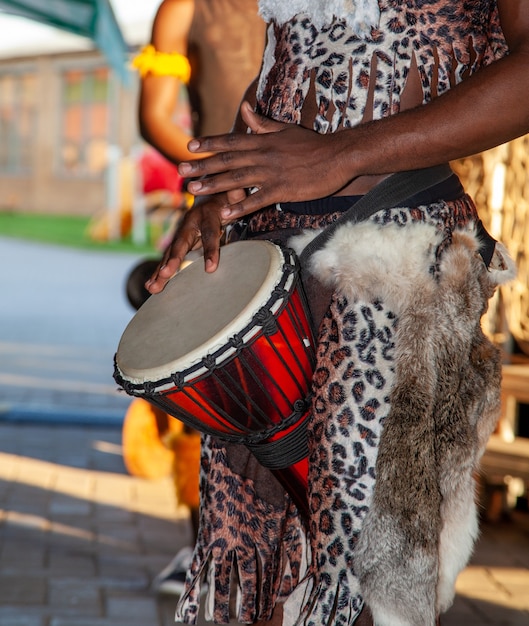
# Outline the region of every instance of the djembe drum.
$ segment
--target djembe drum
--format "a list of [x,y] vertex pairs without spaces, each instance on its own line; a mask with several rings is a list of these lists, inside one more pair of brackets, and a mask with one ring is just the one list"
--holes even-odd
[[114,380],[130,395],[141,397],[195,429],[223,440],[245,444],[260,462],[272,471],[290,494],[302,514],[308,515],[307,489],[308,455],[306,425],[311,398],[310,388],[315,362],[314,341],[306,301],[301,286],[295,257],[292,251],[265,241],[241,241],[222,247],[219,268],[213,273],[205,273],[201,259],[176,274],[161,292],[150,297],[134,316],[122,335],[115,358]]

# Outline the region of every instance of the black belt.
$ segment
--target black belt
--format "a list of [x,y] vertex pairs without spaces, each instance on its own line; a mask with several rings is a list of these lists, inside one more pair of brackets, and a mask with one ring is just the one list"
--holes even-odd
[[[364,196],[360,195],[352,196],[331,196],[315,200],[295,202],[283,202],[276,205],[282,211],[305,215],[319,215],[337,212],[345,212],[360,200]],[[465,193],[464,189],[457,175],[453,172],[448,178],[437,183],[426,189],[414,194],[406,199],[406,206],[414,207],[433,203],[440,200],[453,201],[462,197]]]

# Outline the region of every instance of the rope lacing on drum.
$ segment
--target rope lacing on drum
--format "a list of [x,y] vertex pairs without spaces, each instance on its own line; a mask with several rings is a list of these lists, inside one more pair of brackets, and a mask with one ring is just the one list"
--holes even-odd
[[171,375],[171,379],[176,388],[180,391],[184,386],[185,382],[185,378],[184,375],[180,372],[178,372]]
[[310,404],[310,395],[309,398],[305,399],[298,399],[298,400],[294,402],[293,407],[295,412],[297,413],[301,413],[305,411],[308,407]]
[[206,355],[202,360],[202,362],[203,366],[207,368],[208,370],[213,371],[218,368],[217,361],[214,356],[210,355]]
[[116,382],[120,387],[127,395],[136,396],[140,396],[144,394],[138,392],[136,385],[129,381],[123,378],[119,369],[117,365],[116,359],[114,357],[114,372],[113,377]]
[[124,391],[129,395],[135,395],[135,390],[133,384],[123,379],[119,376],[119,372],[116,371],[114,377],[115,380],[123,391]]
[[137,391],[134,387],[133,384],[127,381],[123,381],[122,380],[121,385],[125,392],[129,395],[137,395]]
[[228,340],[227,345],[231,348],[235,349],[238,354],[246,345],[241,335],[235,335]]
[[[282,469],[298,462],[308,455],[307,428],[307,415],[311,402],[311,396],[305,399],[301,399],[295,403],[295,411],[289,418],[278,425],[254,436],[246,437],[243,442],[253,453],[262,465],[270,469]],[[270,440],[274,436],[294,424],[298,426],[278,440]]]
[[263,310],[258,311],[254,318],[256,324],[262,327],[263,333],[265,335],[271,335],[277,332],[278,328],[276,319],[274,315],[270,310],[266,309],[267,310],[261,309]]
[[[298,399],[293,405],[294,410],[288,417],[279,423],[264,429],[261,431],[245,433],[244,438],[240,438],[240,442],[249,445],[261,444],[265,442],[275,435],[288,428],[299,421],[311,406],[312,394],[309,394],[306,398]],[[228,437],[221,436],[220,438],[228,439]]]
[[147,381],[145,382],[144,383],[144,388],[147,394],[152,394],[156,392],[156,390],[157,384],[151,381]]

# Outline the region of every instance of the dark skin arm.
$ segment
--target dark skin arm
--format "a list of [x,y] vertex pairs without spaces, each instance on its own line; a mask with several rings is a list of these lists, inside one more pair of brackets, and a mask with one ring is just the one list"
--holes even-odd
[[[206,271],[215,271],[219,261],[219,234],[223,225],[266,206],[283,201],[309,200],[335,194],[360,177],[367,175],[385,175],[394,172],[426,167],[471,155],[508,141],[529,132],[529,109],[526,104],[529,87],[529,0],[498,0],[502,25],[510,50],[509,55],[485,68],[428,104],[409,109],[396,115],[332,134],[322,135],[295,125],[280,124],[257,115],[244,103],[240,113],[253,134],[234,134],[193,140],[188,147],[193,153],[216,152],[215,156],[181,164],[180,171],[184,177],[206,177],[190,184],[190,190],[199,197],[214,195],[197,213],[190,212],[165,255],[164,264],[147,286],[152,293],[160,291],[177,268],[192,242],[201,239],[204,248]],[[258,188],[254,193],[235,203],[218,194],[241,188]]]

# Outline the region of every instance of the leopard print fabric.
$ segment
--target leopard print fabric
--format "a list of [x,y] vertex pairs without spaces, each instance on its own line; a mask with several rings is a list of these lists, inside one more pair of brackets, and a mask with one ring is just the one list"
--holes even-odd
[[[307,13],[294,16],[286,23],[271,22],[268,32],[268,42],[258,89],[258,108],[260,112],[279,121],[300,123],[323,133],[356,126],[364,119],[371,82],[376,81],[374,99],[368,117],[376,119],[399,112],[401,96],[414,58],[416,59],[423,90],[423,101],[428,102],[433,96],[444,93],[467,76],[507,54],[507,47],[500,26],[495,0],[380,0],[380,24],[369,40],[352,36],[344,20],[339,18],[317,30]],[[304,114],[304,107],[311,111],[310,115]]]
[[[176,619],[192,625],[197,621],[201,582],[206,576],[209,584],[205,618],[226,625],[231,617],[248,624],[270,617],[275,603],[284,602],[284,626],[325,626],[356,623],[364,602],[352,567],[354,547],[372,497],[378,443],[389,408],[389,396],[394,373],[393,356],[397,318],[382,302],[350,302],[338,293],[333,295],[320,326],[312,412],[309,433],[310,461],[309,492],[311,518],[307,533],[289,496],[264,498],[262,484],[272,484],[273,478],[259,480],[253,473],[251,456],[242,446],[235,452],[208,437],[204,440],[201,476],[201,527],[185,594],[178,603]],[[364,120],[371,83],[377,81],[370,117],[376,119],[400,111],[400,98],[415,55],[420,74],[425,102],[475,71],[507,53],[494,0],[380,0],[380,24],[369,41],[353,37],[339,18],[317,30],[307,14],[295,16],[283,24],[272,21],[268,29],[269,39],[258,87],[258,110],[277,120],[304,124],[324,133],[354,126]],[[413,220],[420,220],[444,232],[443,243],[431,253],[430,268],[433,274],[455,228],[476,220],[475,209],[469,197],[451,203],[441,202],[426,207],[387,210],[370,218],[381,223],[396,223],[404,228]],[[275,240],[282,232],[322,227],[338,216],[302,216],[281,212],[272,208],[250,218],[249,231]]]
[[[210,581],[206,605],[206,618],[220,624],[229,624],[234,612],[241,623],[250,624],[269,617],[277,601],[288,596],[299,583],[307,568],[307,548],[306,537],[296,509],[270,472],[259,465],[244,446],[235,444],[224,445],[205,435],[202,444],[201,477],[200,483],[201,503],[200,532],[191,569],[187,578],[187,590],[180,600],[176,612],[176,620],[188,624],[195,624],[198,618],[201,587],[205,578]],[[235,470],[231,468],[229,456],[236,456],[244,469]],[[271,490],[276,497],[270,497],[266,492]]]

